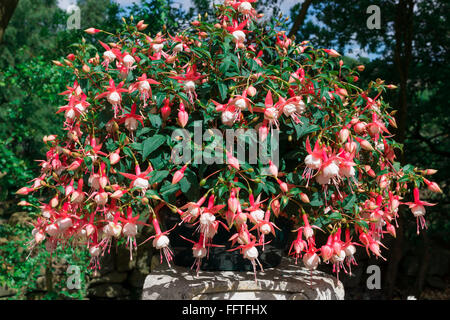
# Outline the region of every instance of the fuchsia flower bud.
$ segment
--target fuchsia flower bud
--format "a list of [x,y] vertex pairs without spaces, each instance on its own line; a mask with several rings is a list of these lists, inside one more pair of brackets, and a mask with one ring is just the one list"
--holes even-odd
[[367,150],[365,151],[370,151],[374,150],[372,145],[367,140],[356,137],[354,137],[359,143],[362,149]]
[[336,50],[332,49],[324,49],[325,52],[331,57],[337,57],[341,56]]
[[112,165],[113,165],[119,162],[120,158],[120,149],[119,147],[116,151],[111,154],[109,158],[111,166]]
[[257,92],[256,88],[251,85],[247,88],[247,92],[248,96],[253,97],[257,94]]
[[184,128],[186,125],[188,121],[189,116],[187,112],[185,110],[184,105],[181,101],[180,106],[180,108],[178,114],[178,122],[180,126]]
[[300,200],[301,198],[302,202],[306,203],[310,203],[309,196],[308,198],[307,194],[303,193],[300,194]]
[[437,193],[443,193],[443,192],[439,186],[436,182],[429,181],[428,179],[424,178],[423,179],[424,183],[425,183],[430,191]]
[[287,193],[289,189],[287,183],[282,181],[278,179],[277,180],[277,181],[279,185],[282,192]]
[[27,195],[31,192],[34,191],[34,188],[23,187],[19,189],[16,193],[17,194],[23,195]]
[[345,126],[344,128],[340,130],[339,135],[339,139],[341,143],[343,143],[348,140],[349,135],[349,131]]
[[58,197],[57,195],[51,199],[50,202],[50,206],[53,208],[57,207],[59,203]]
[[166,121],[170,115],[171,113],[170,100],[168,99],[164,99],[164,105],[161,109],[161,115],[164,121]]
[[182,168],[175,172],[174,176],[173,174],[172,184],[176,184],[177,183],[184,177],[184,173],[187,167],[187,165],[184,165]]
[[365,131],[367,124],[364,122],[356,122],[358,123],[354,124],[353,129],[354,129],[356,133],[360,135],[361,134]]
[[235,169],[238,170],[240,169],[239,160],[235,157],[228,151],[226,151],[227,157],[227,164],[228,164]]
[[434,169],[426,169],[425,171],[424,169],[424,174],[427,175],[432,175],[436,173],[438,171]]
[[140,20],[137,24],[136,26],[139,31],[141,31],[145,30],[148,26],[148,24],[144,24],[144,20]]
[[97,33],[101,31],[98,29],[92,28],[93,27],[83,30],[87,33],[92,35]]
[[239,205],[239,200],[237,199],[235,195],[235,191],[233,189],[228,200],[228,208],[229,208],[231,212],[236,213],[237,210]]
[[277,177],[278,175],[278,169],[276,165],[270,160],[269,161],[269,171],[273,176]]

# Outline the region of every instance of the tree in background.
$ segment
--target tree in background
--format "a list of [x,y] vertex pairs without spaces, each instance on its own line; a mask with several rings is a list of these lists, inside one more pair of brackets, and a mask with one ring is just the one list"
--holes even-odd
[[0,44],[2,41],[5,30],[8,25],[9,21],[13,14],[18,2],[18,0],[5,0],[0,3]]

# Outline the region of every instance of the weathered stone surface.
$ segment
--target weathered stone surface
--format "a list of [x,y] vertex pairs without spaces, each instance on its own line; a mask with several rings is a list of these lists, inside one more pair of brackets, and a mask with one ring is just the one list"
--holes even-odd
[[32,219],[28,212],[16,212],[12,214],[9,219],[8,222],[11,226],[14,226],[18,224],[23,225],[24,225],[28,222],[32,222]]
[[0,286],[0,298],[12,296],[16,294],[17,292],[17,290],[15,289],[8,288],[4,286]]
[[90,298],[120,298],[126,296],[130,294],[129,290],[125,289],[121,285],[117,284],[103,284],[93,287],[88,288],[88,294]]
[[174,266],[170,270],[166,264],[154,269],[146,278],[142,295],[142,300],[220,300],[224,299],[229,300],[244,299],[261,300],[265,299],[270,300],[344,300],[344,289],[342,283],[332,276],[319,271],[310,272],[306,269],[294,263],[285,257],[278,268],[267,269],[263,272],[258,271],[256,283],[252,272],[233,272],[229,271],[215,272],[208,272],[200,271],[198,278],[194,271],[185,268]]
[[109,273],[97,278],[93,278],[90,282],[90,284],[95,285],[93,284],[110,283],[120,283],[124,282],[127,278],[127,273],[119,272],[114,271],[114,272]]

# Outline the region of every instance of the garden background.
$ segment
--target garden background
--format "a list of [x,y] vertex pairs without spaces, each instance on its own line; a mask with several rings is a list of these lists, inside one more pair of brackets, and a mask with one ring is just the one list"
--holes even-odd
[[[396,117],[397,123],[396,140],[405,144],[401,158],[419,167],[440,170],[432,177],[443,189],[443,194],[428,194],[427,201],[440,203],[427,210],[428,229],[417,237],[415,219],[404,219],[412,213],[407,209],[400,212],[400,227],[397,231],[397,238],[388,238],[387,262],[367,258],[365,254],[361,254],[355,277],[342,277],[348,299],[387,299],[413,297],[424,299],[450,299],[450,222],[448,218],[450,169],[449,164],[450,155],[448,98],[449,88],[449,28],[450,4],[446,1],[398,0],[364,0],[330,1],[308,0],[259,0],[256,4],[257,11],[286,20],[290,27],[289,36],[295,36],[298,41],[309,40],[315,47],[334,48],[344,56],[344,62],[352,66],[365,64],[360,81],[365,84],[379,77],[399,87],[386,96],[391,106],[397,109]],[[131,266],[127,260],[127,252],[115,251],[100,274],[85,273],[89,258],[85,252],[76,252],[72,249],[60,250],[52,257],[44,250],[26,260],[28,253],[26,247],[32,227],[27,223],[35,213],[16,205],[22,199],[14,193],[39,173],[36,159],[45,159],[43,135],[62,133],[63,116],[54,114],[64,100],[60,93],[71,83],[69,74],[51,62],[72,52],[70,45],[84,36],[88,42],[92,40],[82,30],[93,27],[114,32],[121,23],[121,18],[133,16],[135,21],[143,20],[150,25],[145,31],[153,35],[164,27],[174,31],[188,24],[199,12],[212,14],[211,0],[144,0],[140,1],[78,0],[77,5],[80,9],[80,29],[68,29],[73,12],[64,11],[73,1],[39,0],[2,0],[0,4],[0,299],[35,299],[138,298],[145,274],[151,271],[152,259],[151,249],[143,247]],[[382,285],[380,290],[369,290],[366,285],[366,267],[371,264],[380,265],[382,272]],[[67,265],[79,265],[82,272],[81,289],[67,289]],[[372,4],[380,8],[380,29],[369,29],[367,22],[372,13],[366,11]]]

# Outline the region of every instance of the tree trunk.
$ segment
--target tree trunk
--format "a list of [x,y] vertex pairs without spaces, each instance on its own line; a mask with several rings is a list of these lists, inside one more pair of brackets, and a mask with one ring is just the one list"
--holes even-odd
[[5,31],[8,24],[17,6],[19,0],[2,0],[0,3],[0,43],[2,42]]
[[428,269],[430,257],[431,256],[430,247],[430,241],[427,232],[427,230],[422,230],[422,234],[424,242],[423,253],[417,278],[415,291],[415,295],[417,299],[419,299],[424,286]]
[[[401,143],[404,143],[406,135],[407,115],[408,106],[407,87],[409,68],[411,62],[412,56],[413,19],[414,15],[413,10],[414,4],[414,0],[399,0],[396,9],[396,17],[394,23],[395,41],[394,60],[394,64],[399,77],[399,86],[398,111],[396,115],[397,120],[396,140]],[[394,246],[391,252],[390,262],[387,269],[385,283],[387,299],[391,299],[393,295],[399,266],[402,258],[404,237],[404,221],[402,217],[404,210],[399,210],[399,228],[397,234],[397,238],[394,243]],[[403,153],[398,152],[397,156],[400,162],[404,164],[404,157]]]
[[288,36],[289,37],[296,34],[300,28],[304,21],[306,17],[308,9],[312,2],[312,0],[305,0],[302,5],[300,11],[295,20],[294,24],[289,33]]

